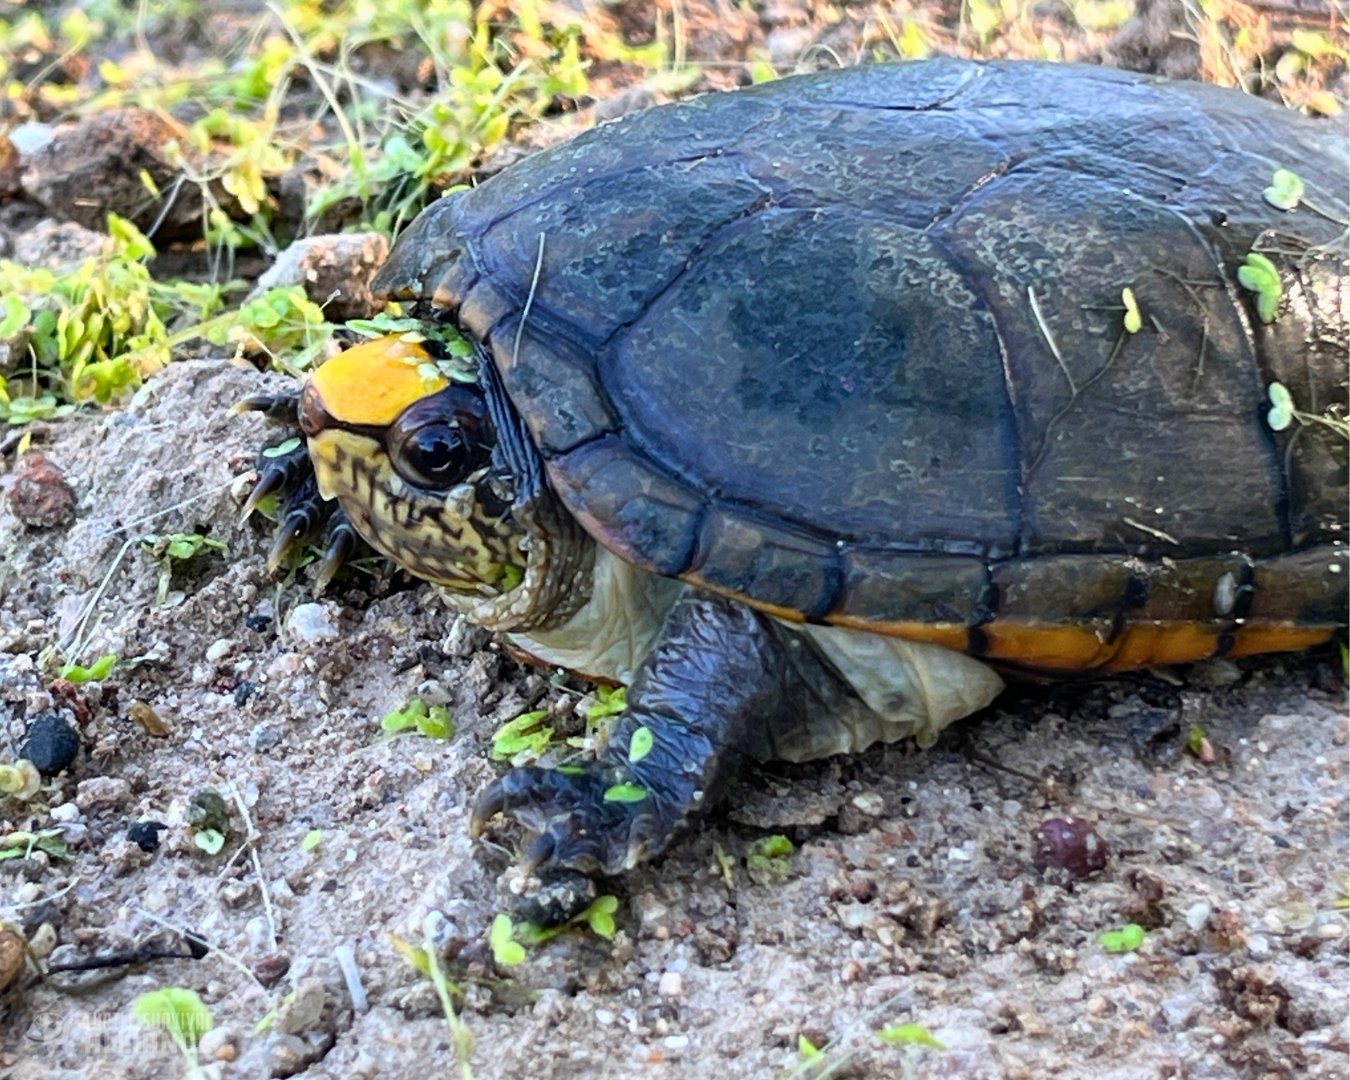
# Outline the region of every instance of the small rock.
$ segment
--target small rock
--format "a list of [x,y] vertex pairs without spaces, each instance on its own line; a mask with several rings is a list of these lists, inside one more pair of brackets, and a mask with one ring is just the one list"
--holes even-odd
[[215,641],[207,649],[205,655],[206,660],[211,663],[217,663],[226,658],[232,651],[234,647],[234,642],[226,637]]
[[131,787],[129,781],[120,777],[104,777],[91,778],[80,782],[76,788],[75,803],[82,813],[86,814],[97,808],[115,808],[128,802],[131,797]]
[[127,839],[135,844],[144,852],[149,853],[155,851],[159,845],[159,833],[169,827],[164,823],[151,820],[143,820],[134,823],[127,828]]
[[253,966],[253,974],[264,987],[270,988],[277,984],[288,973],[290,966],[290,957],[284,954],[272,954],[261,959]]
[[45,959],[49,957],[57,945],[57,933],[55,928],[50,922],[44,922],[29,936],[28,941],[29,950],[37,959]]
[[682,982],[682,976],[679,972],[671,971],[664,971],[661,976],[658,985],[658,992],[662,997],[673,998],[682,996],[683,989]]
[[236,1033],[228,1026],[222,1025],[213,1028],[201,1036],[197,1047],[200,1057],[209,1060],[231,1062],[236,1059],[238,1052]]
[[326,1000],[326,994],[323,984],[318,978],[311,976],[300,980],[293,994],[287,997],[276,1009],[275,1029],[294,1036],[318,1026]]
[[104,234],[72,222],[62,222],[46,218],[15,237],[13,256],[17,262],[58,272],[72,269],[87,259],[104,257],[110,239]]
[[1208,902],[1200,901],[1190,905],[1185,914],[1185,920],[1189,928],[1195,932],[1199,932],[1206,926],[1212,912],[1212,907]]
[[69,824],[78,820],[80,816],[80,809],[72,802],[68,802],[52,807],[49,813],[53,821],[63,824]]
[[68,526],[75,518],[75,495],[59,469],[40,453],[28,453],[18,460],[8,492],[8,498],[11,510],[18,519],[30,528],[54,528]]
[[1107,845],[1088,822],[1072,818],[1055,818],[1044,821],[1033,834],[1033,864],[1041,874],[1052,868],[1062,870],[1077,878],[1085,878],[1104,869],[1107,865],[1109,850]]
[[282,734],[276,727],[260,723],[250,729],[247,738],[250,745],[257,752],[264,753],[274,748],[281,742]]
[[[55,217],[73,220],[90,229],[103,229],[109,210],[133,222],[143,232],[155,227],[155,240],[199,235],[203,203],[193,186],[175,183],[181,176],[181,164],[165,151],[174,141],[185,156],[193,156],[182,128],[164,114],[139,108],[101,110],[72,125],[62,125],[34,153],[24,153],[23,186],[28,195],[48,209]],[[218,184],[213,184],[212,192],[228,209],[236,209],[233,198]],[[164,195],[164,199],[147,197],[147,179]]]
[[306,603],[295,606],[286,621],[286,632],[295,643],[301,645],[313,645],[338,639],[338,631],[331,621],[326,605],[319,603]]
[[380,233],[366,232],[311,236],[297,241],[281,252],[273,266],[260,277],[248,299],[256,299],[270,289],[298,285],[303,287],[309,299],[324,308],[326,318],[336,322],[368,317],[380,308],[370,292],[369,281],[388,256],[388,240]]

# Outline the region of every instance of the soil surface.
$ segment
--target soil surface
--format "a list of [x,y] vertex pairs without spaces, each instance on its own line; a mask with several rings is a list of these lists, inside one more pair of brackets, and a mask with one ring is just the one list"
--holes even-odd
[[[575,929],[529,949],[523,965],[501,968],[487,943],[513,853],[467,837],[468,805],[499,767],[487,755],[494,730],[531,708],[578,728],[588,686],[517,661],[483,633],[452,620],[434,590],[382,570],[351,576],[317,600],[304,579],[266,575],[266,531],[237,517],[256,452],[277,430],[259,415],[227,416],[233,402],[289,383],[218,355],[170,364],[117,411],[87,412],[32,430],[43,466],[6,454],[0,490],[0,760],[11,763],[34,717],[56,712],[80,732],[77,760],[27,800],[0,799],[1,832],[60,830],[58,843],[0,862],[0,914],[50,966],[147,948],[186,953],[185,931],[210,947],[206,955],[14,982],[0,1001],[0,1078],[156,1078],[186,1074],[174,1043],[131,1018],[132,999],[159,986],[195,988],[215,1020],[198,1051],[207,1077],[408,1078],[461,1074],[437,993],[393,943],[434,939],[469,1036],[473,1077],[1308,1077],[1345,1076],[1350,1055],[1350,963],[1346,947],[1348,716],[1343,662],[1333,650],[1054,687],[1019,685],[925,751],[892,745],[852,758],[744,773],[727,806],[611,890],[619,899],[613,940]],[[763,4],[684,3],[688,56],[723,84],[749,59],[860,59],[877,24],[872,8],[773,1]],[[1063,55],[1203,75],[1174,45],[1166,4],[1143,4],[1137,18],[1108,35],[1067,27],[1054,39]],[[382,735],[379,718],[414,698],[446,706],[455,724],[451,739]],[[110,652],[120,661],[105,681],[54,681],[43,654],[57,642],[86,662]],[[208,855],[190,828],[205,790],[225,800],[224,847]],[[175,562],[142,537],[204,534],[228,546]],[[784,864],[749,871],[752,844],[778,833],[797,846]],[[654,24],[648,4],[607,8],[637,39]],[[1139,925],[1138,948],[1112,952],[1101,935]],[[151,852],[127,837],[131,825],[162,822]],[[886,1042],[876,1032],[916,1024],[932,1037]],[[347,949],[361,986],[354,993],[338,957]],[[951,12],[933,7],[920,16],[952,27]]]

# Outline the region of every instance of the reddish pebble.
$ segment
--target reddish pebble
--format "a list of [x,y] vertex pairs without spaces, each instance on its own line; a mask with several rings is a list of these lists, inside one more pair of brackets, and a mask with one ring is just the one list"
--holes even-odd
[[1043,873],[1050,869],[1061,869],[1076,878],[1085,878],[1104,869],[1108,859],[1108,848],[1106,843],[1088,822],[1072,818],[1053,818],[1043,822],[1033,834],[1034,850],[1033,863],[1037,870]]
[[12,485],[9,492],[9,502],[14,515],[27,526],[35,528],[48,528],[68,525],[75,518],[75,496],[59,470],[43,454],[31,453],[21,458],[16,466]]

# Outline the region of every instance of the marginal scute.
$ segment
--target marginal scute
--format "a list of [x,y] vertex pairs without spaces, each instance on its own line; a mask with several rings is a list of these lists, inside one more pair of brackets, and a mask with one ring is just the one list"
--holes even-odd
[[1052,623],[1087,623],[1103,619],[1108,626],[1129,595],[1143,565],[1121,556],[1075,555],[1011,560],[993,565],[991,573],[998,598],[998,618],[1018,621]]
[[1343,544],[1327,544],[1305,551],[1278,556],[1257,562],[1252,574],[1253,596],[1246,622],[1250,624],[1285,622],[1313,626],[1345,626],[1347,590],[1350,585],[1350,553]]
[[491,332],[505,317],[519,310],[519,302],[488,279],[479,279],[462,299],[459,310],[459,321],[468,331],[481,340],[488,338]]
[[547,408],[530,410],[526,419],[545,459],[564,453],[619,427],[619,421],[594,377],[592,364],[574,348],[556,338],[544,342],[529,327],[516,338],[517,319],[507,320],[492,337],[492,349],[506,389],[514,401],[529,400],[547,403]]
[[756,601],[789,617],[797,613],[809,620],[820,620],[832,609],[843,580],[837,553],[826,543],[743,514],[724,506],[714,506],[704,518],[696,560],[689,574],[692,580],[722,592],[753,597]]
[[453,254],[445,268],[434,281],[431,292],[431,299],[434,306],[445,310],[457,310],[465,298],[479,280],[480,275],[467,251],[457,250]]
[[844,548],[844,585],[839,604],[830,615],[866,623],[947,623],[969,627],[988,620],[993,596],[988,568],[982,558],[918,554],[863,547]]
[[690,565],[705,502],[686,485],[676,482],[611,436],[595,440],[547,462],[548,474],[556,490],[577,510],[579,519],[594,536],[623,559],[665,576],[679,575]]

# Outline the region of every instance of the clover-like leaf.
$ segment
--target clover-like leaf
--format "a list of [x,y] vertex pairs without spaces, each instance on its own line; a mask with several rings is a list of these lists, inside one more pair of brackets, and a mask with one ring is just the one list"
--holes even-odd
[[1297,174],[1288,169],[1280,168],[1273,173],[1271,184],[1264,189],[1263,194],[1265,201],[1277,209],[1288,211],[1295,209],[1303,198],[1304,192],[1304,183]]

